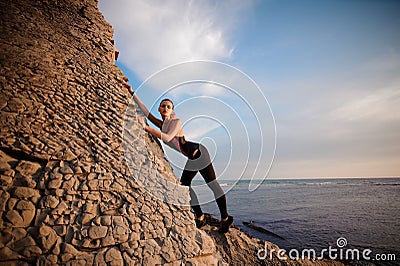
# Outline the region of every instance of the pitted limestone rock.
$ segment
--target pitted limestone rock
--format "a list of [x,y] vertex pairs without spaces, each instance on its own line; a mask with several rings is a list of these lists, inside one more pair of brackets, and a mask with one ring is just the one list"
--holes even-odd
[[[124,113],[129,103],[130,95],[120,82],[126,79],[114,64],[115,48],[112,41],[113,30],[104,20],[97,8],[97,2],[93,0],[73,1],[11,1],[0,0],[0,5],[3,34],[1,43],[2,55],[8,55],[1,58],[0,137],[0,226],[1,232],[0,261],[22,260],[34,264],[101,264],[118,265],[133,263],[144,263],[150,256],[160,263],[168,261],[158,251],[164,239],[171,243],[171,253],[181,240],[194,238],[197,230],[192,219],[187,225],[173,226],[172,217],[179,213],[187,213],[179,217],[191,218],[188,207],[176,208],[152,197],[135,178],[146,180],[152,176],[178,184],[167,161],[156,143],[142,133],[138,142],[140,128],[135,124],[129,133],[137,140],[128,147],[131,157],[137,164],[133,170],[127,167],[127,158],[122,146]],[[198,246],[187,248],[168,262],[172,262],[201,255]],[[175,231],[180,235],[179,239],[171,238],[168,234]],[[143,248],[153,242],[154,248],[143,252]],[[136,251],[124,249],[122,245],[136,249]],[[154,165],[148,164],[150,155]],[[137,116],[135,109],[131,115]]]

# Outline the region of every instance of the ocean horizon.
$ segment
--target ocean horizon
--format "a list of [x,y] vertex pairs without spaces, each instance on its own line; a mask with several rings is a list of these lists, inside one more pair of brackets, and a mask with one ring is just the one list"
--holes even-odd
[[[264,181],[262,182],[277,181],[289,181],[308,180],[318,180],[349,179],[396,179],[396,178],[400,179],[400,176],[372,176],[368,177],[360,176],[338,177],[331,176],[327,176],[325,177],[271,177],[273,178],[268,177],[264,179],[253,179],[257,181],[262,180]],[[236,180],[232,179],[218,179],[219,184],[220,183],[229,183],[231,184],[237,182],[245,183],[249,183],[252,179],[243,178],[243,179]],[[201,183],[204,182],[201,177],[197,177],[197,178],[192,181]]]

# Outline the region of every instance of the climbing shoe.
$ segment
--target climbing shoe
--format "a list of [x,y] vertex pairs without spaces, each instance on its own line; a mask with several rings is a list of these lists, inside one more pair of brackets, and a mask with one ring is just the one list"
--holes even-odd
[[199,229],[204,226],[206,225],[206,220],[204,215],[202,215],[203,219],[197,218],[195,218],[196,227]]
[[224,221],[221,220],[221,225],[218,231],[223,234],[227,233],[229,230],[230,224],[231,226],[233,222],[233,218],[232,216],[228,216],[228,218]]

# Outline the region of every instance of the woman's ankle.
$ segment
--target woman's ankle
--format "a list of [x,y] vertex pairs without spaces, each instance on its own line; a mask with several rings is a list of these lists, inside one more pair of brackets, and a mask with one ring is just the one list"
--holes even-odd
[[201,221],[204,220],[205,216],[204,213],[199,216],[196,215],[196,218]]

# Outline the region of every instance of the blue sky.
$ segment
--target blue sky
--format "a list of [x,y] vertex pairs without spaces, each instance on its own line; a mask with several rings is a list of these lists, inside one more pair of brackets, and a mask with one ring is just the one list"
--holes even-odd
[[[275,119],[277,144],[274,162],[267,177],[274,178],[376,176],[400,176],[400,30],[400,1],[250,1],[155,1],[101,0],[98,6],[115,30],[115,43],[121,54],[117,63],[135,88],[154,73],[168,66],[190,60],[214,60],[231,65],[245,73],[256,82],[268,100]],[[226,153],[230,150],[226,135],[213,121],[201,121],[200,126],[187,126],[186,134],[195,136],[195,140],[208,139],[211,151],[215,145],[220,153]],[[199,95],[216,97],[236,108],[236,100],[220,91],[198,87],[173,95],[179,101],[193,97],[193,90]],[[163,94],[159,90],[137,92],[149,106],[154,103],[154,95]],[[224,173],[227,179],[238,172],[242,166],[234,162]],[[226,167],[226,158],[217,156],[215,163],[217,172],[223,172]],[[189,108],[201,111],[204,103],[194,102]],[[259,164],[267,170],[268,159]],[[255,162],[250,158],[249,167],[255,167]],[[241,142],[235,141],[233,145],[240,148]],[[210,132],[201,126],[213,128]]]

